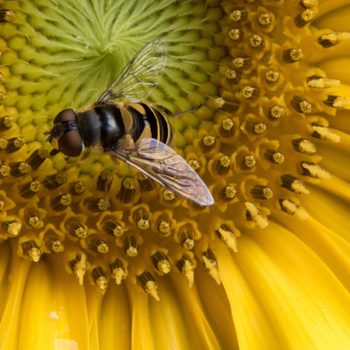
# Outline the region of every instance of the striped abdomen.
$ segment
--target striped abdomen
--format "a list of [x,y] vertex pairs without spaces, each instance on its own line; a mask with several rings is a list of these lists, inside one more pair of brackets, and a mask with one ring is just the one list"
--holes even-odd
[[82,112],[77,115],[79,125],[79,129],[84,145],[88,147],[100,143],[105,151],[116,146],[119,139],[127,133],[131,134],[135,143],[143,138],[154,138],[166,144],[170,144],[172,137],[172,132],[171,127],[166,117],[166,110],[159,106],[153,106],[145,104],[123,103],[119,103],[115,105],[106,105],[96,106],[86,111]]

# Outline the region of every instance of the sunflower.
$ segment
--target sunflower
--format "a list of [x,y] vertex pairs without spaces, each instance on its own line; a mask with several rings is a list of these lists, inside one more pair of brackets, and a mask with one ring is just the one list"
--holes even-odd
[[[303,0],[297,1],[272,0],[202,1],[197,0],[123,1],[61,0],[5,0],[0,2],[1,101],[0,112],[0,260],[0,349],[26,349],[346,349],[350,347],[349,325],[350,247],[348,208],[350,196],[348,163],[350,94],[348,72],[350,1]],[[196,170],[208,186],[216,202],[210,207],[200,207],[178,196],[105,153],[90,154],[84,161],[54,153],[45,133],[51,129],[54,116],[64,108],[78,109],[93,102],[113,81],[135,52],[147,43],[160,39],[167,47],[167,65],[159,85],[147,101],[160,103],[174,112],[200,108],[171,121],[175,133],[172,147]]]

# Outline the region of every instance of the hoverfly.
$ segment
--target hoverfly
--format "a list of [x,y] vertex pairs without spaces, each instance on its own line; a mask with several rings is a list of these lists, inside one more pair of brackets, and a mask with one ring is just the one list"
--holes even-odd
[[213,198],[207,187],[200,177],[184,159],[168,146],[171,142],[173,133],[168,118],[174,115],[164,107],[158,104],[147,104],[140,101],[147,97],[158,84],[166,64],[166,51],[161,41],[157,40],[149,43],[136,53],[110,86],[106,89],[92,106],[84,108],[80,111],[65,109],[58,113],[54,120],[54,124],[49,134],[48,141],[56,140],[58,144],[58,151],[68,156],[79,156],[85,147],[93,147],[97,146],[115,158],[124,161],[161,185],[190,200],[202,206],[207,206],[214,203]]

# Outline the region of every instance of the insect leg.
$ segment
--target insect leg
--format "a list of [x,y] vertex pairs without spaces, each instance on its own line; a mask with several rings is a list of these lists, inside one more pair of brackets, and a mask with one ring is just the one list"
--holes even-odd
[[191,109],[186,110],[177,112],[175,113],[170,114],[168,115],[172,118],[175,118],[181,116],[185,114],[194,112],[196,111],[203,106],[203,104],[199,104],[199,105]]

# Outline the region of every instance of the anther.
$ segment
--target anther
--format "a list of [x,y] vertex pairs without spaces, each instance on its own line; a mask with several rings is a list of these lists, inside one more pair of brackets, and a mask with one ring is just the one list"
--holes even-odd
[[15,18],[15,13],[13,11],[4,9],[0,9],[0,21],[1,23],[8,22],[12,22]]
[[155,300],[159,301],[160,300],[158,292],[158,286],[154,278],[150,272],[145,271],[137,277],[138,280],[142,288],[147,295],[152,296]]
[[271,199],[273,196],[273,192],[270,188],[266,186],[256,185],[251,189],[251,193],[255,198],[264,200]]
[[338,80],[332,79],[328,79],[328,78],[316,75],[313,75],[307,78],[307,85],[311,88],[317,88],[321,89],[326,88],[337,87],[340,85],[340,81]]
[[133,236],[129,236],[124,238],[124,251],[126,255],[130,257],[134,257],[137,256],[138,252],[138,245],[135,237]]
[[220,286],[221,282],[218,269],[218,264],[216,256],[214,254],[211,249],[206,250],[208,251],[203,252],[202,256],[204,265],[206,269],[209,274],[216,282]]
[[272,149],[267,149],[264,155],[266,159],[272,163],[277,164],[281,164],[283,163],[285,159],[284,155],[280,152]]
[[261,135],[265,133],[267,129],[267,127],[265,123],[259,122],[261,123],[254,123],[252,126],[252,132],[257,135]]
[[65,194],[60,195],[53,198],[51,202],[51,207],[56,211],[62,211],[69,207],[71,205],[72,199],[70,194],[65,193]]
[[148,177],[144,175],[141,173],[140,172],[137,176],[137,179],[141,192],[149,192],[155,189],[155,186],[154,181],[153,181]]
[[122,281],[123,280],[127,277],[128,273],[126,265],[124,264],[122,260],[117,258],[116,260],[109,264],[110,270],[112,275],[115,280],[117,285],[120,285]]
[[254,168],[256,164],[256,160],[254,156],[252,155],[245,155],[242,161],[242,168],[248,170],[250,170]]
[[308,162],[301,162],[301,171],[302,175],[308,176],[313,178],[322,179],[330,179],[331,175],[326,170],[322,168],[317,164],[312,163]]
[[166,254],[160,251],[156,251],[151,257],[151,260],[153,265],[157,271],[160,275],[164,275],[169,273],[171,269],[171,265],[169,259]]
[[272,17],[270,13],[266,12],[262,12],[258,17],[258,22],[261,26],[266,27],[270,25],[271,25],[272,21]]
[[350,99],[347,98],[343,96],[331,95],[330,94],[324,102],[325,104],[334,108],[338,108],[341,109],[345,108],[350,107]]
[[280,78],[280,73],[278,71],[270,70],[266,72],[265,73],[265,79],[267,83],[273,84],[278,82]]
[[149,214],[146,209],[142,208],[136,210],[133,216],[133,219],[136,223],[137,227],[141,230],[146,230],[149,228],[150,224],[149,218]]
[[103,292],[107,289],[108,285],[108,279],[104,271],[101,267],[96,267],[92,269],[91,274],[93,280],[98,289]]
[[249,202],[245,202],[246,212],[246,217],[248,221],[253,221],[258,227],[262,229],[268,226],[268,221],[266,217],[253,203]]
[[122,225],[113,219],[107,219],[103,224],[103,230],[108,234],[113,236],[118,237],[122,236],[124,232],[124,229]]
[[75,182],[71,185],[70,189],[72,193],[77,195],[82,194],[85,190],[85,186],[81,181],[77,181]]
[[236,112],[239,108],[239,102],[231,101],[225,101],[223,98],[219,97],[218,99],[217,97],[214,101],[215,108],[221,110],[225,112],[232,113]]
[[7,220],[9,221],[2,222],[1,227],[5,230],[9,237],[14,237],[18,236],[21,230],[22,226],[22,224],[13,220]]
[[189,286],[190,287],[192,287],[194,280],[194,270],[195,266],[191,259],[186,255],[184,254],[182,258],[176,262],[176,266],[179,270],[186,278],[188,280]]
[[265,42],[263,37],[257,34],[253,34],[249,39],[249,43],[252,48],[257,49],[261,49],[265,47]]
[[7,130],[14,126],[15,124],[15,119],[11,116],[6,115],[6,116],[1,117],[0,122],[0,130]]
[[243,97],[249,100],[252,100],[257,98],[259,93],[258,89],[254,87],[250,86],[246,86],[242,88],[241,92]]
[[11,168],[10,172],[12,176],[16,177],[20,177],[24,175],[25,175],[32,170],[31,166],[28,163],[24,162],[15,162],[17,163],[12,163],[10,167]]
[[20,194],[23,198],[31,198],[36,195],[40,191],[41,187],[41,185],[40,181],[36,180],[35,180],[20,186],[19,190]]
[[135,195],[136,191],[136,185],[135,180],[129,177],[127,177],[123,179],[123,181],[120,190],[117,195],[117,199],[118,199],[124,203],[128,203],[132,201]]
[[309,194],[309,190],[305,187],[304,183],[300,180],[291,175],[285,175],[281,176],[281,186],[297,194]]
[[45,243],[47,249],[54,253],[60,253],[64,251],[64,246],[62,242],[56,237],[51,236],[51,237],[46,238]]
[[268,114],[269,119],[273,120],[277,120],[282,118],[285,114],[285,109],[283,107],[275,105],[270,108]]
[[233,40],[234,41],[238,41],[241,37],[242,34],[240,29],[238,28],[233,28],[229,30],[228,34],[229,38]]
[[162,192],[162,199],[163,197],[164,201],[169,202],[173,201],[175,198],[175,194],[171,191],[167,189],[164,189]]
[[196,159],[190,159],[188,162],[189,165],[196,171],[198,171],[200,168],[200,162]]
[[216,166],[216,170],[218,174],[222,175],[227,173],[230,167],[231,163],[231,161],[229,157],[225,155],[221,155],[217,161]]
[[303,53],[301,48],[291,48],[284,50],[284,51],[282,55],[284,62],[289,63],[294,63],[300,61],[302,58],[303,60]]
[[61,241],[57,239],[54,239],[46,243],[48,249],[49,249],[54,253],[62,253],[64,251],[64,247],[62,242]]
[[149,220],[147,219],[149,218],[140,218],[137,222],[137,227],[141,230],[147,230],[149,228],[150,224]]
[[3,138],[0,138],[0,150],[4,150],[7,149],[8,145],[9,142],[7,142],[9,141]]
[[112,183],[113,176],[112,175],[110,172],[104,170],[104,171],[101,172],[97,179],[97,182],[96,187],[98,191],[107,191],[109,190]]
[[169,236],[171,232],[171,225],[169,221],[163,219],[161,220],[160,220],[157,226],[158,233],[162,235],[163,236]]
[[78,254],[74,259],[69,262],[69,265],[72,271],[77,277],[80,285],[84,284],[83,283],[83,279],[86,272],[87,266],[87,259],[85,254]]
[[281,210],[290,215],[294,215],[300,219],[303,220],[307,218],[308,216],[307,212],[299,205],[293,201],[288,199],[280,199],[279,202],[281,209]]
[[315,10],[313,9],[306,9],[303,11],[295,17],[295,25],[299,28],[301,28],[308,24],[312,21],[316,14]]
[[8,165],[4,164],[1,164],[0,162],[0,178],[4,178],[9,176],[11,171],[11,169]]
[[193,232],[191,229],[185,228],[180,232],[179,237],[181,245],[185,250],[190,250],[194,248],[195,244],[195,240]]
[[96,253],[101,254],[107,254],[109,250],[109,248],[106,242],[100,239],[94,238],[90,240],[89,241],[88,247],[92,252]]
[[329,32],[331,33],[324,34],[319,37],[318,40],[319,43],[322,47],[327,48],[334,46],[343,41],[350,39],[350,33],[344,32],[338,32],[340,33],[333,32]]
[[32,262],[37,262],[40,260],[41,254],[40,248],[34,240],[29,240],[21,243],[21,247],[23,252],[23,256],[27,257],[28,259],[34,261]]
[[225,185],[223,189],[223,194],[224,198],[228,200],[232,200],[232,199],[236,198],[237,192],[235,188],[235,185],[231,184],[227,184],[229,185]]
[[26,161],[34,170],[38,168],[45,160],[48,156],[48,150],[44,148],[40,148],[40,149],[35,150],[28,158]]
[[334,143],[339,143],[341,138],[339,137],[341,136],[331,131],[329,128],[321,126],[313,125],[312,127],[313,133],[312,131],[312,136],[322,140],[327,141]]
[[39,229],[40,228],[45,224],[42,221],[34,211],[30,211],[25,214],[25,218],[24,218],[26,223],[33,228]]
[[316,150],[316,145],[312,142],[306,139],[300,138],[293,140],[292,143],[296,151],[306,154],[311,155],[316,153],[317,149]]
[[6,150],[8,153],[12,153],[17,151],[23,147],[25,143],[25,142],[24,138],[20,137],[16,137],[8,140],[8,145]]
[[61,186],[66,183],[67,179],[65,174],[63,173],[57,173],[53,175],[51,175],[46,177],[43,183],[44,183],[44,185],[47,189],[52,190],[59,188]]
[[228,226],[223,224],[215,231],[216,234],[219,238],[220,239],[225,242],[228,247],[234,252],[236,252],[238,251],[237,246],[236,237],[235,235]]
[[90,211],[97,212],[105,211],[109,208],[109,204],[106,198],[91,198],[86,201],[87,207]]
[[233,66],[237,68],[242,69],[250,67],[252,64],[252,59],[249,57],[237,57],[232,60],[232,62]]
[[225,76],[227,80],[228,80],[232,83],[237,83],[240,79],[241,74],[238,72],[232,69],[226,69],[224,73]]
[[307,101],[304,97],[296,95],[292,98],[291,102],[291,106],[298,112],[301,113],[308,114],[312,112],[312,107],[311,103]]
[[247,15],[247,11],[246,11],[243,9],[234,9],[230,14],[229,16],[232,21],[237,23],[242,21],[246,19]]
[[205,136],[201,139],[202,145],[206,147],[210,147],[214,146],[216,141],[215,137],[210,135],[207,135]]
[[235,131],[235,126],[233,120],[229,118],[228,118],[221,120],[220,131],[221,135],[224,137],[230,137],[234,135]]
[[87,234],[87,229],[81,224],[77,222],[71,222],[68,228],[68,232],[75,238],[82,239],[86,238]]

